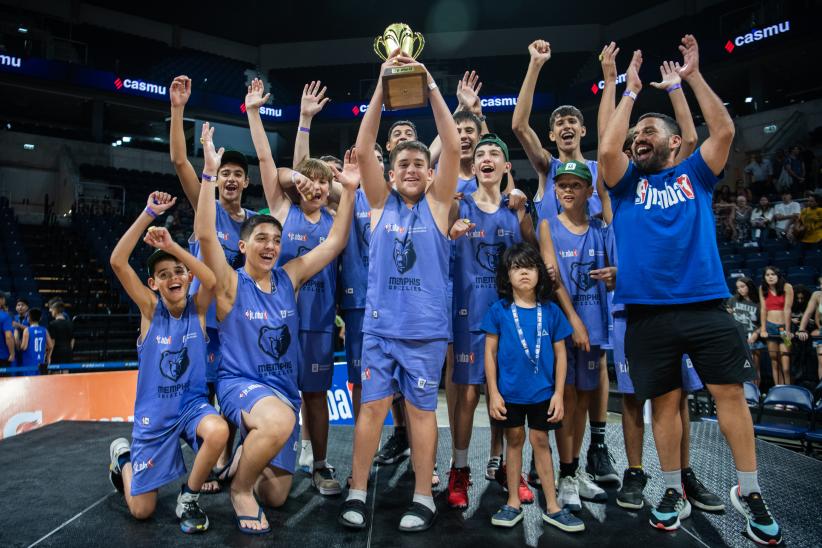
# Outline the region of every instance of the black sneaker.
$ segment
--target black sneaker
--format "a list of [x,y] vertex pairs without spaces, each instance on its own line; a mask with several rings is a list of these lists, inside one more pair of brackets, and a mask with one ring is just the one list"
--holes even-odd
[[528,474],[528,482],[531,486],[536,487],[540,487],[541,483],[535,464],[534,458],[532,456],[530,464],[530,468]]
[[744,516],[747,522],[746,533],[753,541],[759,544],[778,544],[782,543],[781,529],[771,514],[760,493],[752,493],[748,496],[741,496],[738,486],[732,486],[730,496],[734,508]]
[[617,494],[617,504],[621,507],[628,509],[641,509],[644,504],[644,498],[643,491],[648,479],[643,470],[634,468],[626,468],[624,474],[621,487]]
[[199,493],[187,493],[182,488],[177,500],[176,514],[180,521],[180,527],[183,532],[187,534],[204,532],[209,528],[209,521],[207,516],[198,503]]
[[680,526],[681,520],[689,517],[691,512],[691,507],[687,499],[675,489],[669,488],[665,492],[658,506],[650,511],[650,524],[655,528],[667,531],[672,531],[677,530]]
[[612,465],[614,461],[613,457],[609,454],[608,448],[606,444],[593,444],[588,448],[587,457],[586,471],[592,476],[596,482],[619,482],[619,477]]
[[392,464],[400,461],[410,455],[410,449],[406,433],[398,435],[395,431],[376,456],[374,460],[379,464]]
[[724,511],[725,507],[720,498],[706,488],[696,476],[692,469],[682,473],[682,480],[686,498],[690,501],[692,505],[702,510],[716,512]]

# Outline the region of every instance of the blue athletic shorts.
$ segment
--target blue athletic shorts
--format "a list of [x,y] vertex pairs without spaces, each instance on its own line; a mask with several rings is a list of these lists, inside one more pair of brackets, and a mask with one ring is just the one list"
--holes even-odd
[[131,447],[131,459],[133,474],[131,486],[131,495],[139,495],[155,490],[185,474],[186,470],[179,441],[182,437],[195,453],[199,450],[199,441],[196,432],[199,423],[206,416],[219,413],[209,404],[206,397],[194,399],[182,412],[178,421],[173,427],[160,432],[154,437],[136,422]]
[[420,340],[396,339],[365,333],[363,341],[362,368],[362,404],[392,396],[398,391],[417,408],[429,411],[436,411],[438,390],[448,342],[447,338],[440,339]]
[[333,332],[304,331],[300,330],[299,337],[301,360],[298,377],[298,385],[300,390],[304,392],[325,392],[331,388],[333,375]]
[[217,379],[217,371],[220,365],[222,358],[220,347],[219,332],[217,328],[207,327],[206,332],[208,338],[207,349],[206,382],[215,383]]
[[363,334],[362,329],[365,309],[352,309],[342,311],[342,317],[345,324],[345,348],[348,376],[348,381],[353,384],[357,385],[361,385],[361,367]]
[[486,383],[484,366],[485,332],[454,332],[454,363],[452,377],[452,383],[466,385],[481,385]]
[[297,450],[299,446],[299,409],[295,409],[285,396],[270,386],[243,378],[225,378],[219,380],[217,384],[217,393],[223,415],[238,428],[243,439],[248,433],[242,420],[242,412],[250,413],[255,404],[261,399],[267,397],[275,397],[287,404],[294,414],[295,420],[294,427],[289,438],[275,457],[270,461],[270,465],[281,469],[293,475],[296,467]]
[[567,366],[566,385],[573,385],[579,390],[589,391],[595,389],[599,386],[600,378],[600,358],[602,351],[599,346],[591,346],[588,352],[583,349],[574,347],[570,337],[565,340],[566,344]]

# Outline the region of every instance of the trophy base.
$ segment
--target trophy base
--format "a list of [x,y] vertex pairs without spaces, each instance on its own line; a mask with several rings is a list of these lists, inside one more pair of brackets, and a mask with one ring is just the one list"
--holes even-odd
[[383,102],[387,110],[396,110],[425,107],[428,103],[427,73],[423,67],[413,65],[409,66],[389,67],[382,74],[383,96]]

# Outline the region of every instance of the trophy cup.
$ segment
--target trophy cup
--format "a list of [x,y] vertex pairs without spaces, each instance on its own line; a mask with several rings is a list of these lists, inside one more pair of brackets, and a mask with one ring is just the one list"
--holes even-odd
[[[418,66],[399,66],[386,68],[382,75],[382,81],[385,107],[389,110],[395,110],[424,107],[428,104],[428,97],[427,74],[425,68]],[[425,40],[420,32],[413,32],[409,26],[403,23],[395,23],[388,26],[382,35],[375,38],[373,47],[376,54],[385,61],[393,51],[399,48],[403,54],[415,59],[419,56],[424,46]]]

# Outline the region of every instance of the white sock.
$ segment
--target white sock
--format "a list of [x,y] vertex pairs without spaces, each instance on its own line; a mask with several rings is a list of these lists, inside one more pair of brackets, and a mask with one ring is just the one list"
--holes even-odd
[[[348,495],[346,500],[358,500],[365,503],[367,498],[367,492],[363,490],[349,489]],[[363,523],[363,516],[357,512],[349,511],[343,514],[343,518],[347,521],[358,525]]]
[[[433,512],[437,511],[432,496],[426,496],[415,493],[413,497],[412,501],[423,505],[430,509]],[[410,528],[417,527],[423,524],[423,520],[417,516],[408,515],[401,518],[400,526],[404,528]]]
[[454,466],[456,468],[464,468],[468,466],[468,448],[464,449],[455,449],[455,453]]

